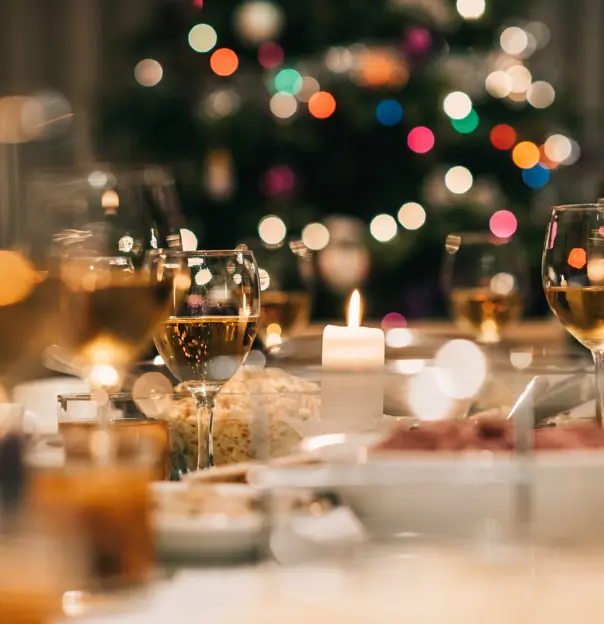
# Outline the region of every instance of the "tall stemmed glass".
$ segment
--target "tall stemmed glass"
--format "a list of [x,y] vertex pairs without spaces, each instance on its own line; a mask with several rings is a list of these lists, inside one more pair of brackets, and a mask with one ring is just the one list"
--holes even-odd
[[194,397],[197,403],[198,469],[213,465],[213,413],[215,398],[225,383],[236,373],[247,357],[257,332],[260,309],[260,283],[256,261],[251,251],[241,250],[174,252],[161,253],[151,257],[152,272],[160,275],[165,271],[178,272],[178,283],[188,286],[188,293],[182,300],[174,299],[170,318],[162,324],[155,338],[156,346],[166,365],[175,377],[181,381]]
[[59,300],[63,324],[68,332],[57,340],[49,362],[70,369],[87,381],[93,389],[115,390],[120,387],[129,367],[140,355],[151,340],[157,325],[169,315],[174,294],[174,274],[155,275],[149,272],[145,259],[148,253],[163,247],[180,247],[180,220],[172,182],[163,170],[156,167],[127,170],[98,165],[94,167],[70,168],[40,171],[30,179],[28,201],[40,222],[45,222],[43,232],[53,231],[56,271],[62,287]]
[[604,204],[584,204],[554,207],[551,213],[544,245],[542,268],[542,280],[548,304],[568,332],[592,352],[595,365],[597,395],[596,404],[596,421],[601,427],[604,410]]

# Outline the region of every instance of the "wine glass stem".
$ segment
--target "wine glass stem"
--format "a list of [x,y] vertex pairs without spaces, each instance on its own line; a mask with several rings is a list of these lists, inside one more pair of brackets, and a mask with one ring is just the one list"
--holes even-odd
[[594,351],[593,355],[595,367],[596,404],[596,423],[601,428],[603,423],[604,403],[604,351]]
[[214,462],[213,437],[213,420],[216,392],[201,391],[193,393],[196,401],[197,435],[198,452],[197,455],[197,470],[213,466]]

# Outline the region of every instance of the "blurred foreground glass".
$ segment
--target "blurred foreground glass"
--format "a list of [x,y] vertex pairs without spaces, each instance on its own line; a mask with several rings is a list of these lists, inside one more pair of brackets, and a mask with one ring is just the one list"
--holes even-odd
[[301,241],[294,241],[277,246],[269,247],[257,241],[251,247],[257,250],[255,254],[259,269],[262,304],[258,333],[266,348],[274,354],[281,353],[290,338],[306,328],[310,320],[314,274],[312,254]]
[[[70,590],[120,589],[135,586],[147,580],[154,566],[155,555],[150,520],[149,484],[152,480],[157,463],[156,445],[128,436],[115,435],[114,431],[97,429],[84,436],[75,428],[64,434],[65,461],[61,465],[33,467],[30,482],[29,495],[32,512],[37,514],[66,535],[80,536],[88,557],[92,581],[87,587],[69,587]],[[112,449],[113,455],[107,463],[107,447]]]
[[92,388],[119,388],[128,368],[141,354],[150,341],[155,327],[169,314],[173,291],[173,274],[151,275],[146,268],[145,257],[148,252],[163,248],[180,248],[180,218],[172,182],[162,169],[147,167],[137,171],[118,170],[112,167],[100,166],[96,168],[64,169],[38,172],[31,180],[28,190],[28,204],[39,220],[43,231],[51,233],[56,255],[56,276],[62,292],[54,295],[60,307],[63,332],[55,341],[56,346],[50,357],[50,365],[74,373],[87,381]]
[[542,278],[544,290],[549,306],[568,332],[592,352],[596,369],[597,398],[596,403],[596,420],[601,427],[604,408],[604,204],[558,206],[552,209],[544,245],[542,268]]
[[[166,480],[170,478],[170,441],[168,417],[172,408],[173,400],[171,395],[149,394],[109,393],[108,398],[108,412],[110,429],[117,437],[125,437],[135,447],[147,444],[155,445],[156,461],[153,472],[153,480]],[[91,394],[58,395],[58,421],[59,435],[64,439],[69,439],[73,442],[64,446],[67,453],[74,448],[73,440],[77,437],[85,444],[99,427],[98,412],[98,403]]]
[[256,335],[260,310],[260,282],[256,262],[252,252],[245,250],[224,250],[220,251],[169,252],[152,257],[151,275],[160,275],[165,271],[178,270],[180,287],[188,286],[188,294],[182,299],[174,298],[170,318],[162,324],[155,337],[155,344],[168,369],[197,400],[198,445],[197,469],[214,464],[213,439],[213,413],[216,396],[227,381],[237,372],[249,353]]
[[523,249],[512,239],[500,239],[488,234],[463,234],[449,235],[446,242],[446,255],[443,268],[443,286],[448,297],[453,318],[460,328],[473,334],[477,341],[486,344],[500,342],[509,326],[520,320],[523,314],[525,292],[527,276],[527,267]]

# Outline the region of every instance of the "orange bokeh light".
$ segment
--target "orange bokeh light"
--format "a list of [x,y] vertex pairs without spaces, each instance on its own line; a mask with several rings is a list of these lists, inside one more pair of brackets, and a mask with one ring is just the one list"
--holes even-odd
[[220,48],[213,53],[210,59],[210,65],[212,70],[219,76],[230,76],[238,69],[239,61],[237,54],[233,50],[226,48]]
[[540,153],[540,164],[545,168],[551,170],[556,169],[559,165],[559,163],[554,161],[549,158],[545,152],[544,145],[541,145],[539,149]]
[[494,127],[493,127],[490,133],[490,141],[495,148],[503,151],[511,149],[514,145],[517,137],[516,132],[512,127],[506,124],[500,124]]
[[540,157],[540,151],[536,144],[526,141],[516,144],[512,154],[513,161],[520,169],[530,169],[539,163]]
[[568,259],[568,264],[572,267],[580,270],[586,265],[587,261],[586,253],[585,249],[581,248],[573,248],[570,253]]
[[336,111],[336,100],[330,93],[321,91],[314,94],[310,99],[308,103],[309,112],[315,117],[319,119],[324,119],[329,117]]

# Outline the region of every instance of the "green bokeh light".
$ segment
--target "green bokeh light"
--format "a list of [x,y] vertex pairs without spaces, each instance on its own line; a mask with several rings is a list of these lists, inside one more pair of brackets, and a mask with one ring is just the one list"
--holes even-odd
[[276,91],[279,92],[285,92],[294,95],[299,92],[303,85],[303,79],[299,72],[293,69],[283,69],[276,74],[274,83]]
[[462,119],[458,120],[451,120],[452,125],[454,129],[458,132],[462,134],[469,134],[476,130],[479,124],[479,117],[476,111],[472,110],[469,115]]

